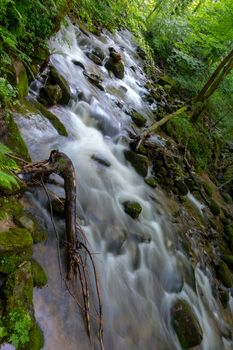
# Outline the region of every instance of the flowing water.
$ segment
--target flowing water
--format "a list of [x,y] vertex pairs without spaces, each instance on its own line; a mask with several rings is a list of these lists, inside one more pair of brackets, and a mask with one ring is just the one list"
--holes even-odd
[[[104,338],[106,350],[165,350],[182,349],[171,325],[170,308],[178,296],[189,302],[198,318],[204,334],[202,344],[195,349],[206,350],[232,349],[232,343],[221,336],[220,328],[224,326],[220,309],[212,294],[207,271],[205,275],[197,265],[195,270],[196,290],[190,282],[193,271],[185,255],[175,248],[176,238],[173,234],[167,213],[165,196],[160,189],[152,190],[125,160],[123,151],[128,148],[126,141],[126,129],[129,125],[130,118],[125,111],[133,107],[150,119],[151,110],[143,100],[145,76],[140,68],[140,62],[135,52],[135,46],[131,34],[125,31],[113,35],[106,32],[100,38],[93,35],[87,36],[69,22],[50,40],[51,62],[66,79],[70,86],[73,98],[67,107],[56,106],[51,109],[59,118],[68,130],[69,137],[61,137],[46,118],[31,113],[27,118],[18,115],[18,123],[33,160],[48,158],[51,150],[58,149],[68,155],[72,160],[76,170],[77,180],[78,215],[80,224],[91,247],[99,275],[104,312]],[[48,241],[38,245],[35,250],[35,256],[47,272],[49,285],[41,290],[35,290],[34,297],[36,317],[45,335],[44,350],[86,350],[94,348],[88,341],[79,309],[62,284],[58,267],[56,238],[46,206],[45,193],[27,194],[36,212],[45,221],[49,231]],[[120,80],[110,77],[104,66],[98,66],[88,59],[84,52],[90,45],[97,45],[108,55],[108,47],[113,46],[122,55],[126,70],[124,79]],[[81,67],[73,64],[72,59],[83,63],[88,71],[102,76],[104,92],[88,82]],[[135,200],[141,204],[142,210],[139,219],[134,220],[124,212],[122,203],[127,200]],[[41,81],[40,77],[32,85],[31,96],[35,96]],[[111,164],[108,168],[94,160],[93,155],[103,159]],[[52,184],[50,188],[59,195],[64,195],[61,187]],[[55,221],[60,232],[65,231],[62,219]],[[157,137],[154,141],[164,145],[164,140]]]

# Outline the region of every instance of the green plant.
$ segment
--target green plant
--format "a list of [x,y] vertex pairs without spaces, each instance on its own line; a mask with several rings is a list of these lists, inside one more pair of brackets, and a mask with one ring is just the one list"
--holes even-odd
[[1,78],[0,76],[0,107],[5,106],[10,102],[12,98],[16,96],[17,92],[17,90],[13,87],[12,86],[5,78]]
[[7,154],[11,152],[10,151],[9,148],[5,146],[6,145],[0,143],[0,186],[4,189],[12,189],[13,186],[19,187],[18,183],[15,177],[11,172],[19,170],[19,168],[15,161],[9,157],[8,156]]
[[9,342],[14,345],[16,349],[20,348],[25,345],[29,342],[29,334],[31,327],[32,329],[33,322],[31,318],[28,313],[24,310],[22,309],[17,309],[19,310],[12,311],[9,313],[8,318],[9,326],[8,330],[9,338]]

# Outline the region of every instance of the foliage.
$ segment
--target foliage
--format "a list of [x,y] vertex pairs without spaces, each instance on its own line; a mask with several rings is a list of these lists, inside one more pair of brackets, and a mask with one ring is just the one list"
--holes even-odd
[[6,155],[11,151],[6,147],[6,146],[0,143],[0,186],[4,189],[12,189],[13,186],[19,187],[18,183],[16,179],[12,173],[14,171],[19,170],[19,168],[15,161]]
[[5,78],[1,78],[0,76],[0,107],[5,106],[9,103],[12,98],[16,96],[16,89],[12,87],[12,86]]
[[9,313],[8,318],[9,326],[8,330],[9,334],[9,342],[14,345],[16,349],[20,348],[29,342],[29,333],[32,326],[33,321],[32,320],[28,313],[24,310],[18,309],[19,310],[12,311]]

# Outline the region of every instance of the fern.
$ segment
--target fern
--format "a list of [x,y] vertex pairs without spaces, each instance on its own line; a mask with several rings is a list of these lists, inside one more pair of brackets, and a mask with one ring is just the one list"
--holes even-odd
[[19,168],[15,161],[8,156],[8,152],[9,154],[10,152],[9,148],[5,146],[6,145],[0,143],[0,188],[7,189],[12,189],[13,186],[19,187],[19,185],[16,178],[13,174],[13,171],[15,171],[19,170]]

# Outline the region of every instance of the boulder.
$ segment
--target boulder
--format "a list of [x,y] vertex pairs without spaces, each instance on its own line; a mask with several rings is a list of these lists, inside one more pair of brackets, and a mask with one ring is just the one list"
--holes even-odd
[[31,265],[32,269],[33,285],[36,287],[41,288],[46,285],[48,281],[47,278],[46,274],[41,266],[38,262],[33,259],[32,258]]
[[85,67],[83,63],[77,60],[72,60],[72,63],[76,66],[78,66],[84,70],[85,70]]
[[146,122],[147,121],[145,117],[136,111],[134,109],[131,113],[130,111],[130,115],[133,121],[137,126],[141,127],[145,126]]
[[109,50],[109,54],[110,56],[108,59],[105,64],[105,68],[110,72],[112,72],[115,76],[115,77],[119,79],[123,79],[124,77],[124,64],[121,59],[121,55],[112,48],[110,46]]
[[147,175],[149,164],[149,160],[146,156],[138,154],[134,152],[127,150],[125,150],[124,153],[126,160],[129,161],[134,168],[140,175],[144,177]]
[[197,319],[188,303],[184,300],[178,299],[172,307],[171,312],[171,318],[173,327],[176,333],[180,343],[183,349],[188,349],[198,345],[202,342],[203,337],[203,333],[200,325]]
[[101,76],[98,75],[93,73],[89,73],[85,71],[83,71],[84,76],[87,78],[90,83],[94,85],[98,88],[103,91],[105,91],[105,90],[101,83],[102,83],[103,80]]
[[157,187],[158,183],[155,177],[154,176],[150,176],[144,179],[144,180],[149,186],[154,188]]
[[[57,197],[53,199],[52,198],[51,204],[53,211],[53,212],[59,216],[60,216],[64,217],[65,215],[65,211],[64,213],[65,207],[65,198]],[[48,206],[49,208],[49,205]]]
[[102,60],[97,56],[93,53],[91,52],[87,52],[86,54],[88,58],[96,64],[98,65],[102,65]]
[[100,164],[106,167],[110,167],[111,165],[111,163],[106,159],[101,156],[94,154],[91,156],[91,158]]
[[141,205],[137,202],[133,201],[127,201],[123,203],[124,209],[125,212],[134,219],[138,218],[142,210],[142,209]]
[[71,97],[71,92],[68,84],[65,79],[57,70],[54,66],[51,66],[50,69],[48,77],[48,81],[50,83],[48,84],[57,85],[60,87],[62,94],[62,96],[60,100],[59,99],[59,103],[63,105],[67,105],[68,104]]
[[17,228],[11,228],[7,231],[3,232],[0,232],[0,254],[12,252],[21,252],[31,248],[31,247],[33,243],[32,237],[29,231],[26,229],[15,227]]
[[58,104],[62,97],[62,91],[59,85],[46,85],[42,87],[39,92],[39,96],[38,99],[41,104],[48,106],[52,106]]

